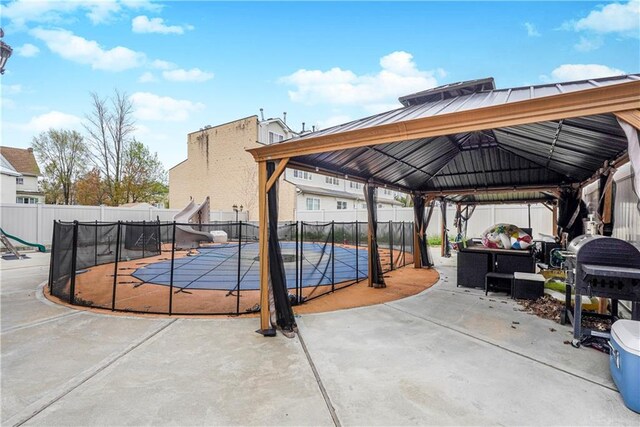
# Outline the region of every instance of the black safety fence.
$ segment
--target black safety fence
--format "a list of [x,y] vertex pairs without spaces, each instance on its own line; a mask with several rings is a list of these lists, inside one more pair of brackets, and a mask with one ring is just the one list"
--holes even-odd
[[[56,222],[54,226],[49,282],[49,293],[70,304],[100,308],[116,311],[163,314],[224,314],[235,315],[259,311],[259,227],[253,224],[242,222],[218,222],[203,224],[186,224],[170,222]],[[364,222],[292,222],[278,224],[278,237],[282,254],[289,297],[293,304],[298,304],[350,286],[366,279],[368,275],[368,224]],[[385,222],[378,224],[378,245],[384,273],[413,262],[413,222]]]

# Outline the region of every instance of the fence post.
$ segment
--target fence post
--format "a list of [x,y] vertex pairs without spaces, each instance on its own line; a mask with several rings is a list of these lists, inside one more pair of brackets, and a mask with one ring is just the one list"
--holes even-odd
[[405,236],[405,221],[402,221],[402,263],[404,267],[406,264],[406,255]]
[[146,222],[147,221],[143,220],[142,240],[142,258],[145,258],[145,254],[146,238],[145,232],[146,228]]
[[170,315],[172,315],[172,307],[173,285],[174,271],[175,249],[176,223],[176,221],[173,221],[172,228],[172,239],[170,273],[170,285],[169,306],[168,310]]
[[54,219],[53,223],[53,227],[52,238],[50,253],[49,281],[48,285],[49,287],[49,293],[52,294],[53,276],[53,272],[54,264],[56,261],[55,257],[56,253],[55,254],[56,226],[56,222]]
[[299,285],[298,262],[299,240],[298,229],[299,225],[297,220],[295,223],[295,267],[296,265],[295,272],[295,278],[296,298],[297,304],[300,304],[300,290]]
[[390,256],[390,268],[392,272],[394,269],[394,262],[393,241],[393,222],[389,220],[389,236]]
[[96,219],[94,229],[95,227],[94,236],[94,265],[98,265],[97,257],[98,249],[98,222]]
[[41,203],[37,203],[36,208],[36,241],[43,244],[44,242],[43,236],[44,232],[43,220],[42,209],[42,205]]
[[332,276],[332,292],[336,291],[335,290],[335,221],[331,221],[331,244],[332,242],[331,251],[331,260],[332,266],[331,264]]
[[242,234],[242,222],[240,220],[238,230],[238,258],[237,281],[237,287],[236,310],[236,314],[239,314],[240,298],[241,276],[241,266]]
[[299,277],[300,275],[299,283],[300,281],[300,294],[302,294],[303,280],[303,272],[304,254],[303,250],[304,246],[304,222],[300,221],[300,255],[299,260],[300,264],[299,266],[300,272]]
[[69,303],[73,305],[75,304],[75,286],[77,258],[77,251],[78,229],[78,221],[74,221],[73,238],[72,242],[73,245],[72,250],[71,277],[70,288]]
[[118,221],[117,226],[116,246],[115,257],[115,262],[113,278],[112,304],[112,311],[115,311],[116,298],[116,294],[118,271],[118,267],[120,255],[120,247],[121,225],[121,221]]
[[355,262],[356,276],[356,282],[360,281],[359,280],[359,256],[358,252],[359,248],[359,232],[358,221],[356,218],[355,225],[355,252],[356,258]]

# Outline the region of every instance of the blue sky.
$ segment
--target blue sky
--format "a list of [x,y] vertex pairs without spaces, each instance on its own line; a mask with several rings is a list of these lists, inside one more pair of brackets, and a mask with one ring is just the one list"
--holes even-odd
[[109,97],[115,89],[127,93],[134,104],[138,138],[157,152],[167,169],[186,158],[186,134],[207,125],[214,125],[256,114],[264,107],[266,117],[281,116],[286,110],[289,126],[299,131],[302,121],[322,128],[397,107],[397,97],[446,83],[493,76],[499,88],[640,72],[640,2],[421,2],[399,3],[367,2],[341,3],[317,2],[170,2],[98,0],[88,1],[1,1],[4,41],[15,49],[2,78],[2,145],[28,147],[33,137],[50,127],[82,130],[82,122],[90,107],[90,91]]

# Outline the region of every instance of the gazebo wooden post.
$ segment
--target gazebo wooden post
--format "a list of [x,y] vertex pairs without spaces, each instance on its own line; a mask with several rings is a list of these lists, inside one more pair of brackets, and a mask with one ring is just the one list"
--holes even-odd
[[258,161],[258,168],[259,209],[259,252],[260,274],[260,328],[257,332],[261,333],[266,336],[273,336],[275,333],[270,324],[269,289],[269,270],[268,247],[269,242],[267,197],[268,193],[285,169],[289,159],[285,158],[280,160],[274,172],[270,178],[267,178],[267,161]]
[[445,205],[443,209],[441,205],[441,256],[444,257],[446,252],[446,247],[445,245],[449,243],[447,242],[446,241],[446,220],[445,216],[446,208],[446,203],[444,199],[445,198],[441,198],[440,203]]
[[419,230],[417,222],[415,217],[414,219],[413,236],[413,247],[414,251],[413,255],[414,263],[414,268],[422,268],[421,255],[422,257],[419,237],[423,230],[420,228]]
[[367,238],[368,246],[367,244],[368,251],[367,255],[368,259],[368,273],[367,282],[369,288],[374,286],[372,275],[373,276],[372,272],[374,271],[373,254],[375,249],[373,247],[373,234],[370,210],[372,207],[369,202],[369,196],[368,189],[365,196],[367,200],[365,204],[367,211]]
[[553,235],[559,238],[562,236],[558,236],[558,205],[557,201],[553,204],[552,211],[552,227]]
[[267,198],[267,176],[266,161],[262,161],[258,163],[259,212],[259,252],[260,274],[260,331],[266,331],[271,329],[270,320],[269,293],[269,280],[268,276],[269,272],[268,253],[268,221]]

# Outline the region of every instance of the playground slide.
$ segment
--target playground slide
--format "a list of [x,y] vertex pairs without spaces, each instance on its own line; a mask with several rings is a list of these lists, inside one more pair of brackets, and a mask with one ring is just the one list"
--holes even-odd
[[1,234],[7,238],[11,239],[20,243],[26,246],[35,247],[40,252],[46,252],[46,250],[45,246],[40,244],[27,242],[15,236],[11,235],[7,233],[1,228],[0,229],[0,234]]
[[[174,216],[174,221],[183,224],[190,223],[199,224],[203,223],[205,224],[209,223],[209,216],[210,212],[209,197],[207,197],[203,203],[198,205],[192,199],[184,209]],[[176,247],[183,249],[188,248],[194,248],[198,247],[198,243],[202,241],[213,242],[213,236],[208,232],[195,230],[191,226],[185,225],[178,225],[176,228]]]

